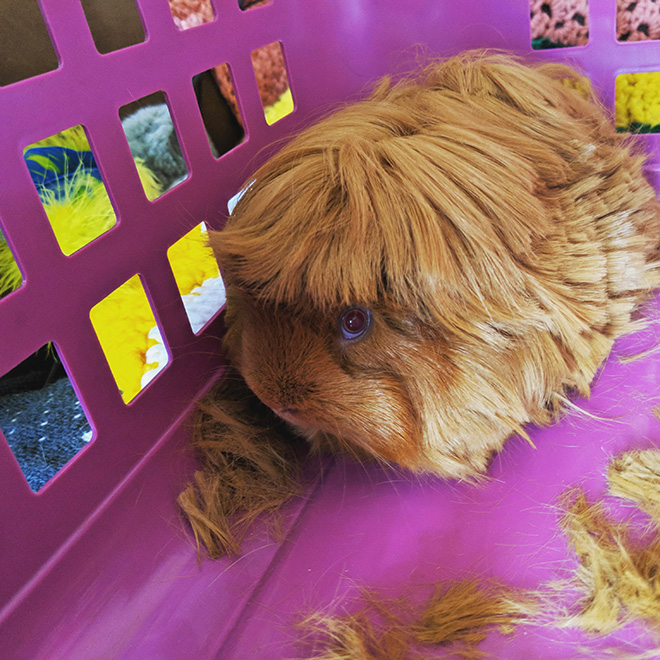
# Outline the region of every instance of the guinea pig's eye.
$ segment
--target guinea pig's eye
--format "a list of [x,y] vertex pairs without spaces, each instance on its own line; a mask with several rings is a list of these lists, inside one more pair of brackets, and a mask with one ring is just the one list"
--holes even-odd
[[371,324],[371,313],[367,309],[355,306],[347,309],[341,314],[340,321],[340,330],[345,340],[355,340],[364,336],[368,330]]

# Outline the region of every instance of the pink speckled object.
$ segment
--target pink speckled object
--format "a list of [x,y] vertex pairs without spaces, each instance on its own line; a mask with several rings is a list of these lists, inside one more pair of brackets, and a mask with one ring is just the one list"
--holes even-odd
[[[531,32],[532,40],[544,38],[555,44],[563,46],[584,46],[589,40],[589,0],[530,0]],[[642,41],[660,39],[660,0],[616,0],[616,38],[621,41]]]
[[184,30],[212,21],[214,18],[214,12],[210,0],[169,0],[170,8],[175,23],[179,29]]
[[588,0],[530,0],[530,7],[532,40],[539,38],[545,38],[553,43],[565,46],[582,46],[588,42],[589,34]]
[[660,39],[660,3],[655,0],[617,0],[617,39],[624,41],[640,41]]
[[[251,58],[261,100],[264,108],[274,104],[289,87],[282,50],[279,43],[273,42],[252,51]],[[238,102],[229,67],[227,64],[221,64],[214,69],[220,90],[238,121],[242,124]]]

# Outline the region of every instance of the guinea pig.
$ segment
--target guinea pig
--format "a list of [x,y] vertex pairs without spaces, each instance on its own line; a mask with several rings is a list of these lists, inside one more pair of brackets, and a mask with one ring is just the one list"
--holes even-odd
[[296,136],[255,173],[223,229],[209,237],[227,287],[225,348],[230,363],[260,401],[314,447],[347,451],[420,472],[461,479],[483,472],[495,452],[529,423],[544,425],[556,419],[571,394],[588,395],[592,381],[616,339],[634,327],[634,311],[659,285],[660,214],[656,195],[643,176],[644,157],[631,137],[617,134],[607,113],[575,70],[558,63],[530,64],[503,52],[473,51],[430,65],[415,76],[396,82],[384,78],[367,99],[344,107]]

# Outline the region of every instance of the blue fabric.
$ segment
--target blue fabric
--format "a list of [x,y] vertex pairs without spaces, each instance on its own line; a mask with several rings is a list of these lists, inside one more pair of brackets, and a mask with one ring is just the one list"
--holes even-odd
[[[80,151],[58,146],[30,148],[23,154],[33,182],[42,200],[46,191],[52,192],[59,201],[64,196],[67,188],[66,183],[73,175],[82,171],[101,181],[101,176],[94,158],[92,151]],[[47,167],[34,156],[47,159],[52,167]]]
[[92,435],[90,426],[68,378],[62,378],[40,390],[11,394],[0,397],[0,428],[15,456],[31,489],[36,492],[88,443]]

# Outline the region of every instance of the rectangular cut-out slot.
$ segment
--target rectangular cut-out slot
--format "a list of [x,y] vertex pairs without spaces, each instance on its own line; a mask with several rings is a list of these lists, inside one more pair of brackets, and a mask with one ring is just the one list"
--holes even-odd
[[0,429],[5,437],[31,489],[36,492],[58,473],[66,464],[93,439],[93,430],[67,376],[55,347],[51,344],[43,347],[0,379]]
[[193,2],[182,0],[169,0],[170,9],[174,22],[179,30],[186,30],[212,21],[216,18],[211,0],[197,0]]
[[105,54],[143,42],[145,38],[145,32],[134,0],[114,0],[107,2],[96,0],[80,0],[96,47],[100,53]]
[[531,44],[534,49],[546,49],[568,47],[585,46],[589,39],[589,0],[573,0],[569,2],[565,0],[530,0]]
[[617,40],[631,42],[653,40],[660,39],[660,8],[655,0],[631,0],[627,2],[617,2],[616,18],[617,22]]
[[294,108],[294,103],[289,83],[289,78],[281,43],[273,42],[251,52],[252,63],[266,120],[270,126],[292,112]]
[[230,70],[227,64],[221,64],[213,69],[200,73],[193,78],[193,85],[202,118],[213,155],[218,158],[240,144],[245,137],[245,133],[241,117],[235,89]]
[[161,90],[121,108],[119,112],[122,121],[122,125],[142,183],[146,197],[152,201],[184,181],[189,175],[164,91]]
[[128,403],[136,397],[169,363],[169,355],[139,275],[135,275],[93,307],[89,314],[99,341],[124,403]]
[[648,133],[660,133],[660,72],[641,72],[618,75],[615,82],[615,124],[618,131],[623,132]]
[[3,0],[0,4],[0,86],[8,85],[58,68],[59,62],[41,13],[38,0]]
[[192,330],[197,335],[225,304],[225,290],[218,266],[208,242],[208,234],[205,224],[202,223],[186,234],[169,248],[167,254]]
[[70,255],[108,231],[117,224],[117,218],[103,181],[83,125],[77,125],[28,146],[24,151],[24,158],[32,179],[60,248],[65,255]]
[[5,297],[22,286],[24,281],[22,273],[0,225],[0,299]]
[[263,6],[271,4],[272,0],[238,0],[238,5],[241,10],[244,11]]

